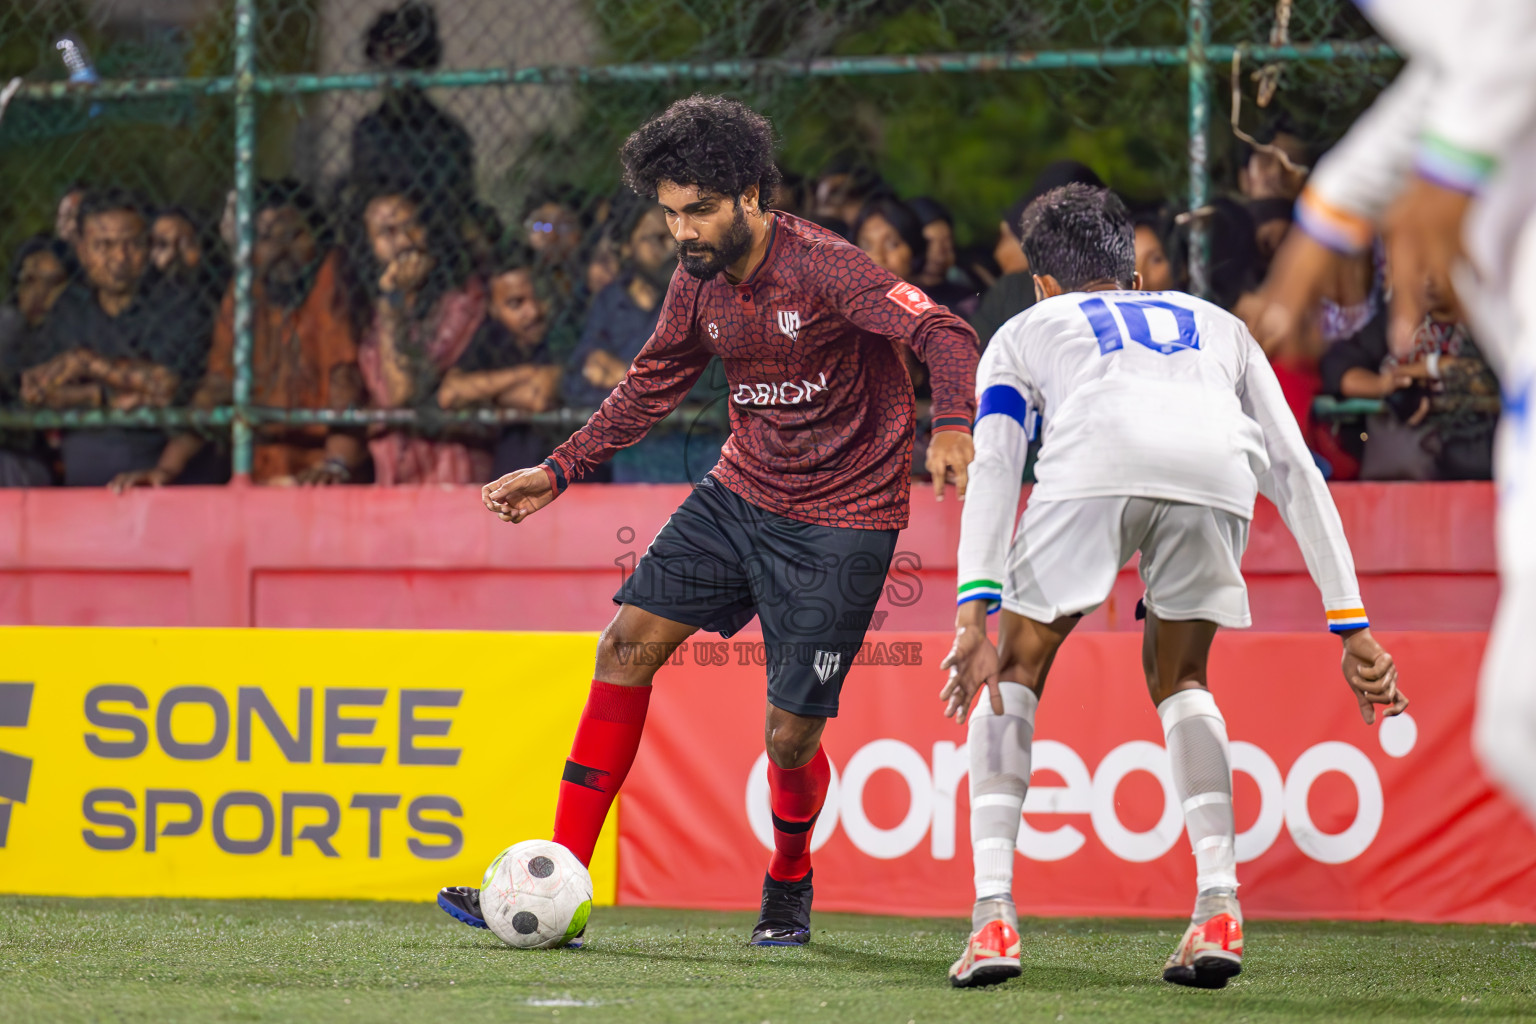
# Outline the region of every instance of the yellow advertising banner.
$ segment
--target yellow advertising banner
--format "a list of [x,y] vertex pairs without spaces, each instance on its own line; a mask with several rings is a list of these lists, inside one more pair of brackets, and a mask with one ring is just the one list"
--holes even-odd
[[[588,689],[596,638],[594,634],[220,629],[0,628],[0,892],[50,895],[329,898],[430,900],[443,884],[478,884],[494,854],[515,841],[549,837],[562,767]],[[613,902],[616,830],[611,817],[591,865],[597,903]]]

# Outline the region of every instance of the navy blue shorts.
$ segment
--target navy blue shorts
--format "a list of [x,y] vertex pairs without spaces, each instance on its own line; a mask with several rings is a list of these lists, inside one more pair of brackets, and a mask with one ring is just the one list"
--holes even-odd
[[656,536],[614,598],[616,603],[636,606],[658,616],[730,637],[758,616],[763,626],[769,700],[774,706],[798,715],[835,717],[842,683],[861,645],[884,586],[899,531],[829,527],[786,518],[751,505],[709,476],[702,480]]

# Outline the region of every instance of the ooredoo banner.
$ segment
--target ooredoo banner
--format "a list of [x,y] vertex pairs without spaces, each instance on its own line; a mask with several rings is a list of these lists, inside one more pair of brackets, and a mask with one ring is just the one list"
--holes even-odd
[[[1339,642],[1330,635],[1222,634],[1213,650],[1211,681],[1232,741],[1241,895],[1246,913],[1258,916],[1490,922],[1536,921],[1536,835],[1514,807],[1491,788],[1476,766],[1469,740],[1482,634],[1417,633],[1382,636],[1397,658],[1411,710],[1374,728],[1364,725],[1339,671]],[[1160,726],[1141,677],[1139,636],[1101,633],[1071,637],[1053,668],[1038,715],[1032,778],[1018,843],[1014,894],[1022,913],[1048,915],[1183,915],[1194,893],[1194,866],[1170,779]],[[947,916],[966,912],[972,898],[965,728],[939,718],[940,661],[951,642],[948,634],[877,635],[844,685],[841,716],[829,723],[824,742],[835,769],[833,788],[813,836],[817,905],[820,909]],[[772,841],[762,740],[765,687],[754,638],[744,634],[726,643],[702,641],[680,652],[658,678],[645,738],[621,803],[618,895],[620,903],[729,909],[755,906]]]
[[[590,680],[594,635],[210,629],[186,630],[5,628],[0,635],[0,892],[62,895],[431,899],[442,884],[477,884],[494,854],[514,841],[549,836],[560,773]],[[612,902],[615,872],[611,826],[591,866],[598,902]]]

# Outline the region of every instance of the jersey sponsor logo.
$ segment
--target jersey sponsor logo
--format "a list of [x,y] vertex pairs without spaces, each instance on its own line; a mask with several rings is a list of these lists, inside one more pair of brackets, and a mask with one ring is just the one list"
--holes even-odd
[[732,394],[732,399],[736,404],[757,406],[776,405],[793,405],[812,400],[816,394],[827,391],[826,373],[819,373],[817,382],[806,380],[753,384],[746,383],[738,384]]
[[821,684],[827,683],[837,672],[840,665],[841,657],[840,652],[817,650],[814,655],[813,668]]
[[792,310],[778,310],[777,315],[777,322],[780,331],[792,340],[797,340],[800,327],[800,315],[798,311]]
[[937,306],[919,287],[903,282],[894,286],[886,293],[886,297],[908,312],[914,315],[919,315]]

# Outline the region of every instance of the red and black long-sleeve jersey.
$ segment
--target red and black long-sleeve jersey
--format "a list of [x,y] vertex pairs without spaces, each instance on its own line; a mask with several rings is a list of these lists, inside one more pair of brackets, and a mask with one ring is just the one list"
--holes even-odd
[[669,287],[655,332],[601,408],[545,462],[558,489],[641,437],[680,403],[714,354],[722,359],[729,387],[730,436],[711,475],[748,503],[788,518],[824,525],[873,529],[907,526],[914,419],[914,392],[898,348],[905,344],[930,368],[933,431],[971,429],[975,411],[976,336],[966,322],[932,301],[919,289],[876,265],[862,250],[807,221],[775,212],[766,257],[748,278],[733,286],[722,274],[703,282],[678,269]]

